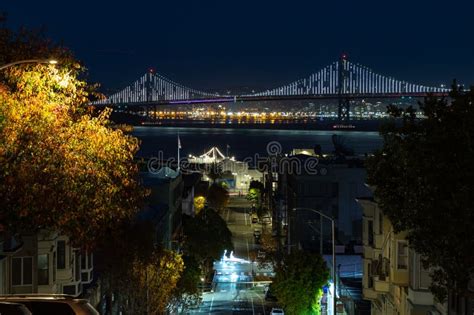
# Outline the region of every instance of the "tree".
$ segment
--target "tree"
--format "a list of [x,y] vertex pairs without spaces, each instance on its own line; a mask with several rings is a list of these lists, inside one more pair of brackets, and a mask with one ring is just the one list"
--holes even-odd
[[128,280],[127,286],[122,287],[121,293],[122,307],[126,314],[163,314],[166,310],[168,306],[181,275],[184,266],[181,257],[173,251],[162,249],[155,249],[147,260],[143,260],[136,258],[132,261],[131,268],[124,278]]
[[214,184],[218,178],[219,179],[222,175],[222,168],[219,164],[215,163],[213,163],[208,167],[207,176],[212,180],[212,184]]
[[407,231],[410,246],[423,257],[424,267],[430,268],[433,281],[431,290],[440,301],[444,301],[449,292],[463,296],[468,295],[468,283],[474,274],[474,238],[472,234],[474,223],[473,183],[474,173],[474,107],[474,89],[465,92],[454,84],[450,101],[429,96],[420,107],[426,117],[417,120],[414,108],[402,109],[391,105],[388,111],[395,120],[385,126],[381,131],[384,142],[383,148],[377,152],[368,162],[368,182],[375,187],[375,197],[384,214],[388,216],[394,228],[394,232]]
[[183,256],[184,270],[179,280],[173,293],[173,297],[170,304],[171,313],[185,313],[188,308],[193,305],[197,305],[201,301],[201,296],[199,288],[199,284],[201,281],[201,274],[202,274],[200,266],[196,259],[192,256]]
[[228,203],[229,199],[229,194],[227,190],[221,185],[214,183],[209,188],[207,195],[207,200],[210,207],[218,211],[222,210]]
[[272,289],[279,302],[288,314],[298,314],[305,315],[320,314],[320,300],[322,296],[322,287],[327,284],[329,277],[329,272],[325,262],[320,255],[296,250],[289,255],[285,255],[280,263],[276,265],[276,275],[272,285]]
[[0,31],[1,62],[54,56],[59,62],[60,66],[30,65],[15,66],[2,70],[0,77],[0,223],[11,232],[48,228],[69,236],[73,245],[92,248],[98,241],[113,232],[117,226],[133,217],[138,210],[145,192],[139,185],[137,167],[133,159],[138,149],[138,140],[110,127],[108,118],[111,111],[106,110],[97,116],[90,115],[87,105],[90,99],[92,87],[78,77],[84,70],[66,49],[54,45],[37,33],[21,29],[18,34],[3,27]]
[[252,180],[249,185],[249,190],[252,189],[256,189],[258,190],[263,194],[265,190],[264,187],[263,183],[257,180]]
[[210,264],[215,260],[219,259],[223,254],[225,250],[229,251],[233,250],[232,234],[228,228],[225,221],[221,218],[217,212],[212,209],[206,208],[194,217],[183,215],[183,232],[185,237],[184,246],[184,250],[186,254],[194,257],[199,263],[205,272],[207,272]]
[[199,214],[204,208],[206,204],[206,198],[203,196],[196,196],[194,199],[194,209],[196,214]]
[[262,218],[263,216],[267,211],[267,209],[264,209],[262,203],[265,191],[264,186],[260,181],[254,180],[250,182],[249,188],[249,192],[246,197],[249,201],[253,202],[256,206],[256,213],[259,218]]
[[258,204],[260,199],[260,191],[256,188],[250,188],[248,193],[246,197],[247,199],[248,200],[254,203]]

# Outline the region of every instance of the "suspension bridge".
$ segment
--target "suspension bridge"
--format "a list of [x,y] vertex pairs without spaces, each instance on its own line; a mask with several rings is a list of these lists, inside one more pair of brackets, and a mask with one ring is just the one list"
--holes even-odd
[[118,105],[135,106],[177,105],[184,104],[239,102],[282,100],[327,99],[333,99],[338,100],[338,116],[341,121],[349,121],[350,101],[354,99],[379,98],[424,97],[429,95],[440,96],[447,96],[450,89],[411,83],[379,74],[365,66],[349,61],[344,54],[339,60],[308,76],[279,87],[245,95],[223,95],[201,91],[184,86],[152,71],[147,72],[137,80],[122,90],[109,96],[105,99],[94,102],[93,105],[100,106],[114,106]]

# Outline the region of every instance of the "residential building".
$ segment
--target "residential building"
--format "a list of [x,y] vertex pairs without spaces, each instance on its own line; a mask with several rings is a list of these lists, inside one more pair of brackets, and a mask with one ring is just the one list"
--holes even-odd
[[93,254],[84,252],[77,248],[71,246],[69,238],[54,231],[41,230],[36,233],[25,233],[12,239],[7,237],[1,246],[0,277],[0,294],[29,294],[36,293],[67,294],[79,297],[83,292],[83,286],[90,284],[93,280]]
[[155,242],[160,243],[168,249],[172,249],[180,237],[182,213],[183,182],[181,172],[172,169],[166,166],[164,166],[155,172],[148,172],[140,173],[144,187],[150,189],[150,194],[147,199],[145,207],[138,215],[138,219],[152,221],[155,231]]
[[[276,208],[281,212],[282,221],[285,225],[286,219],[286,213],[290,213],[293,219],[290,244],[294,245],[303,240],[314,240],[315,236],[322,233],[314,233],[314,228],[306,227],[309,220],[318,227],[322,227],[323,238],[327,241],[331,236],[331,226],[329,220],[321,222],[318,214],[308,211],[300,211],[292,213],[291,208],[310,208],[315,209],[335,219],[336,235],[337,241],[343,245],[360,243],[362,238],[362,210],[360,206],[354,199],[358,196],[372,196],[370,190],[365,186],[366,176],[366,171],[363,164],[363,159],[358,158],[344,159],[336,159],[332,157],[320,158],[316,160],[313,156],[305,154],[300,154],[287,157],[286,164],[278,174],[278,191],[280,207]],[[310,169],[306,166],[308,159],[313,159],[318,162]]]
[[423,267],[419,254],[409,248],[405,232],[395,233],[389,219],[383,213],[373,198],[357,198],[358,202],[362,205],[364,213],[363,220],[363,243],[364,247],[363,254],[363,297],[371,302],[372,315],[432,315],[447,314],[447,306],[436,301],[429,289],[431,282],[429,271]]

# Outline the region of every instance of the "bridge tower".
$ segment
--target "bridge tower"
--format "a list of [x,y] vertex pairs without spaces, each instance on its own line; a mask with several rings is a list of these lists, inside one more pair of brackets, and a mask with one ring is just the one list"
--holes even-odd
[[[146,111],[145,109],[147,119],[152,120],[156,120],[157,116],[156,115],[157,111],[156,105],[152,106],[149,106],[153,99],[152,96],[152,90],[153,78],[155,70],[152,68],[150,68],[147,73],[145,77],[144,87],[145,89],[145,105]],[[151,108],[152,112],[150,114],[150,110]]]
[[350,99],[345,95],[349,92],[347,88],[348,84],[347,85],[347,80],[349,76],[348,74],[349,70],[347,64],[348,62],[346,53],[342,53],[340,58],[338,68],[338,117],[340,122],[348,122],[350,119]]

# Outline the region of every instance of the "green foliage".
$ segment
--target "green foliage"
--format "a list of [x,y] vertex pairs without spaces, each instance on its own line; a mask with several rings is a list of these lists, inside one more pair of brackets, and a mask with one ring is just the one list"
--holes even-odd
[[184,270],[177,284],[173,294],[173,298],[170,304],[171,313],[179,313],[177,312],[185,313],[186,309],[193,305],[196,305],[200,302],[201,298],[199,287],[198,287],[201,281],[201,275],[202,273],[201,268],[197,260],[192,256],[184,256],[182,257],[184,264]]
[[252,180],[249,185],[249,190],[253,189],[254,188],[260,191],[260,193],[263,193],[265,191],[263,183],[257,180]]
[[267,209],[264,208],[262,203],[265,191],[263,183],[259,181],[253,180],[252,182],[251,180],[249,187],[249,191],[246,197],[247,199],[256,205],[256,212],[257,216],[261,219],[263,215],[267,213]]
[[208,208],[206,208],[194,217],[195,218],[183,214],[183,230],[185,237],[185,243],[184,247],[187,254],[195,257],[200,262],[216,260],[220,258],[226,249],[229,251],[233,250],[232,234],[228,228],[225,221],[221,218],[217,212]]
[[322,288],[329,281],[329,272],[325,262],[322,257],[318,254],[300,251],[294,251],[289,255],[284,256],[281,262],[275,267],[276,275],[272,285],[272,289],[279,302],[288,314],[309,315],[316,314],[320,314],[320,303]]
[[474,273],[474,238],[472,234],[474,223],[474,205],[472,197],[474,193],[474,89],[464,93],[454,84],[450,102],[432,97],[428,98],[420,105],[426,118],[420,120],[415,117],[414,109],[410,108],[404,110],[391,105],[389,112],[398,122],[393,121],[381,130],[384,141],[383,148],[368,161],[368,182],[375,187],[375,197],[385,215],[389,217],[396,232],[407,231],[410,246],[423,256],[425,267],[432,267],[433,284],[431,289],[438,299],[443,301],[450,290],[458,294],[467,294],[468,281]]
[[248,200],[255,203],[258,203],[260,199],[260,192],[259,190],[255,188],[251,188],[248,193],[246,197],[247,199]]

